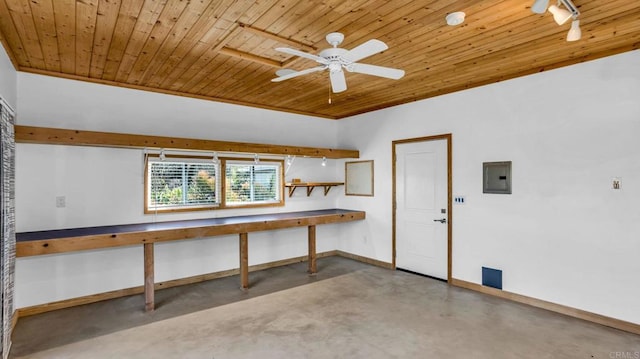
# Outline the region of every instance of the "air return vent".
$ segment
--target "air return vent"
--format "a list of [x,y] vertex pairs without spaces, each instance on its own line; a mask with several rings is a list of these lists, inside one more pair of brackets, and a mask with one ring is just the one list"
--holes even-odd
[[499,289],[502,289],[502,270],[495,269],[486,267],[482,267],[482,285],[491,287]]

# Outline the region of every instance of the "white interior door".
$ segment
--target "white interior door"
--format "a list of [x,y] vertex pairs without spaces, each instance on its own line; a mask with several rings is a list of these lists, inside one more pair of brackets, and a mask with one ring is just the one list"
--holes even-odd
[[447,154],[447,139],[396,144],[396,267],[446,280],[448,276],[448,226],[446,222],[448,215]]

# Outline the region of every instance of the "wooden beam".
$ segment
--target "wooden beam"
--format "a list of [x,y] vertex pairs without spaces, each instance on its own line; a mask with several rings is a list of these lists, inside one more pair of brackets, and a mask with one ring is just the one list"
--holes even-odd
[[308,228],[308,270],[309,274],[317,274],[316,253],[316,226],[311,224]]
[[279,36],[275,34],[259,29],[243,23],[238,23],[239,27],[243,30],[257,35],[261,37],[269,39],[292,46],[293,47],[306,50],[310,52],[314,52],[317,51],[317,48],[313,46],[305,44],[301,42]]
[[230,47],[224,47],[219,50],[219,53],[238,58],[258,63],[269,66],[278,68],[282,68],[282,63],[268,58],[259,56],[229,48]]
[[325,157],[334,159],[343,158],[359,158],[359,151],[355,150],[305,147],[223,141],[166,137],[105,132],[101,132],[24,126],[15,126],[15,142],[20,143],[29,143],[63,145],[93,146],[100,147],[143,148],[227,152],[252,153],[275,155],[286,155],[315,157],[320,158]]
[[248,233],[239,233],[239,255],[240,285],[241,289],[245,290],[249,288],[248,271]]
[[152,311],[155,309],[154,300],[155,293],[154,292],[154,243],[144,243],[144,283],[145,305],[145,311]]

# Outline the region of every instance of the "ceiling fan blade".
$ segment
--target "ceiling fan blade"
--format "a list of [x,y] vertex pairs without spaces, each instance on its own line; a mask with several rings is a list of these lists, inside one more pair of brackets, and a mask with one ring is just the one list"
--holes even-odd
[[312,68],[311,68],[300,71],[288,70],[290,71],[279,70],[275,73],[279,75],[283,72],[284,74],[278,77],[271,80],[273,82],[278,82],[282,81],[296,77],[308,74],[326,69],[326,66],[320,66]]
[[277,70],[276,73],[277,76],[282,76],[289,75],[289,74],[297,72],[297,71],[290,69],[279,69],[281,70]]
[[353,72],[383,77],[396,80],[401,78],[405,75],[405,70],[366,64],[355,63],[350,66],[346,67],[348,71]]
[[385,43],[381,41],[376,39],[372,39],[348,51],[344,56],[347,59],[353,62],[357,62],[357,61],[378,53],[388,49],[388,47]]
[[343,70],[338,70],[340,71],[334,71],[330,72],[330,79],[333,93],[337,93],[345,91],[347,88],[345,76]]
[[325,58],[312,54],[297,50],[289,48],[279,47],[280,48],[275,48],[275,50],[289,54],[298,56],[313,60],[319,63],[323,64],[327,64],[328,62]]

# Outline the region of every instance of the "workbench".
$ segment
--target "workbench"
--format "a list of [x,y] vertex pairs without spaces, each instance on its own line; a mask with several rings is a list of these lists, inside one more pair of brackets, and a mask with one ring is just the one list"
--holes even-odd
[[245,290],[249,288],[248,271],[248,233],[253,232],[308,226],[308,272],[312,274],[316,273],[316,225],[346,222],[365,219],[365,212],[341,209],[317,210],[228,217],[132,224],[103,226],[16,233],[16,257],[24,257],[123,246],[144,245],[144,277],[145,311],[154,310],[154,243],[233,234],[239,234],[239,257],[240,287]]

